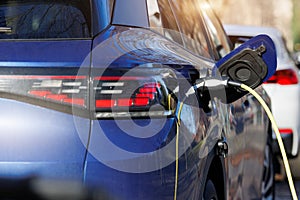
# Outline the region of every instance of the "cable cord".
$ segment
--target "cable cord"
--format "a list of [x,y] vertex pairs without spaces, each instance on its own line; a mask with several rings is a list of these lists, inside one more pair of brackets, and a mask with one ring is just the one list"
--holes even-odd
[[183,105],[183,101],[184,102],[183,100],[180,104],[179,109],[177,116],[176,131],[176,145],[175,149],[176,147],[175,156],[175,173],[174,190],[174,200],[178,199],[177,198],[178,181],[178,175],[179,165],[178,161],[179,157],[179,133],[180,121],[180,117]]
[[264,109],[268,116],[270,120],[277,139],[282,156],[285,169],[289,185],[290,190],[292,195],[293,200],[298,200],[298,199],[295,187],[293,182],[292,175],[288,161],[286,153],[284,146],[278,127],[272,114],[269,108],[265,102],[257,92],[256,92],[251,88],[244,84],[228,81],[228,84],[236,86],[240,86],[243,89],[247,91],[253,95],[260,103]]
[[[245,90],[252,94],[259,102],[262,106],[271,122],[273,130],[274,130],[279,146],[280,151],[283,159],[283,162],[285,169],[289,185],[289,186],[293,200],[298,200],[298,199],[295,187],[293,182],[292,175],[287,157],[284,145],[277,125],[275,120],[269,108],[265,102],[260,95],[247,85],[231,81],[226,81],[227,82],[226,84],[233,86],[240,87]],[[178,182],[178,173],[179,167],[178,163],[179,155],[178,148],[179,150],[179,137],[180,117],[181,113],[184,101],[184,100],[179,104],[179,109],[177,115],[177,124],[176,122],[177,128],[176,137],[175,168],[174,192],[174,200],[178,199],[177,198]],[[186,94],[186,98],[190,95],[194,93],[195,88],[191,88]],[[222,84],[224,84],[223,81]]]
[[175,160],[176,158],[175,163],[175,174],[174,189],[174,200],[178,199],[177,198],[177,194],[178,182],[178,166],[179,168],[178,157],[179,157],[178,155],[178,151],[179,135],[179,125],[177,122],[177,126],[176,141],[176,156]]

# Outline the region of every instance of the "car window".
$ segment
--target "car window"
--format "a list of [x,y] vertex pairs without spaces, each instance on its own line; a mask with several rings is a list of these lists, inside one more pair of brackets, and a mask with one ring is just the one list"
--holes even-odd
[[176,20],[174,16],[168,0],[147,0],[148,13],[150,26],[151,29],[162,34],[168,38],[182,45],[183,43]]
[[238,47],[245,42],[252,38],[252,36],[238,36],[232,35],[232,36],[230,35],[229,37],[233,45],[234,49]]
[[198,55],[204,56],[210,58],[209,49],[205,32],[201,19],[200,9],[197,0],[170,0],[170,2],[183,37],[184,44],[186,48]]
[[0,39],[28,39],[63,38],[87,38],[91,36],[90,32],[91,28],[91,16],[90,6],[88,1],[81,1],[77,0],[73,1],[53,1],[37,0],[33,1],[9,0],[0,2]]
[[208,32],[212,40],[215,50],[217,53],[219,58],[223,57],[224,56],[230,52],[231,48],[230,49],[230,44],[225,32],[220,22],[215,14],[211,8],[206,1],[200,0],[195,0],[199,2],[199,5],[201,2],[201,7],[203,18],[207,27]]
[[178,43],[197,55],[200,55],[208,58],[212,58],[209,52],[209,46],[208,48],[207,38],[204,33],[204,29],[202,23],[201,24],[200,10],[196,8],[195,9],[194,0],[147,0],[148,12],[150,27],[151,29],[164,35],[168,38]]

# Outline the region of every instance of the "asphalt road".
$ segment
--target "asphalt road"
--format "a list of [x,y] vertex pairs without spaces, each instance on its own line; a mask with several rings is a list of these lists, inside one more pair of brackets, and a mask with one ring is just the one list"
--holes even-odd
[[[292,199],[291,194],[287,180],[279,182],[276,182],[275,191],[275,200],[290,200]],[[295,185],[298,198],[299,200],[300,198],[300,179],[294,182]]]

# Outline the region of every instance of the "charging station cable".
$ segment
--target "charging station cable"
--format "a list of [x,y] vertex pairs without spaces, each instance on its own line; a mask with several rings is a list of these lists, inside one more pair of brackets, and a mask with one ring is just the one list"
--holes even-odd
[[180,116],[181,112],[184,102],[184,100],[190,96],[190,95],[195,94],[195,91],[200,88],[205,88],[205,90],[209,90],[224,89],[224,87],[228,87],[230,85],[235,87],[239,87],[247,91],[255,97],[259,102],[262,106],[271,122],[274,131],[278,142],[280,151],[282,156],[285,169],[291,193],[293,200],[298,200],[296,190],[293,182],[292,175],[288,161],[284,145],[277,125],[275,120],[269,108],[265,102],[258,93],[254,91],[251,87],[237,82],[231,81],[225,79],[221,80],[215,79],[208,79],[204,80],[188,90],[183,101],[181,101],[177,114],[177,123],[176,144],[176,148],[175,163],[176,167],[175,172],[175,181],[174,200],[178,199],[177,198],[178,180],[178,161],[179,157],[178,152],[179,146],[179,138]]
[[277,139],[282,156],[285,169],[289,185],[290,190],[292,195],[293,200],[298,200],[297,194],[295,188],[292,177],[292,175],[288,161],[286,153],[282,139],[280,135],[280,133],[274,118],[269,108],[265,102],[257,92],[256,92],[251,88],[246,85],[231,81],[228,81],[228,85],[236,86],[240,87],[245,90],[252,94],[260,103],[264,109],[268,116],[270,120]]
[[185,98],[184,98],[183,102],[182,100],[179,106],[177,115],[176,130],[176,141],[175,146],[176,144],[175,159],[175,173],[174,190],[174,200],[177,200],[178,181],[179,162],[179,140],[180,118],[181,113],[183,106],[183,105]]

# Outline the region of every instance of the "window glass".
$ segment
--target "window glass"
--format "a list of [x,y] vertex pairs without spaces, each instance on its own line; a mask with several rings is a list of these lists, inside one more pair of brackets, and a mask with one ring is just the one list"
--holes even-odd
[[207,26],[207,28],[215,48],[216,52],[218,53],[218,57],[222,57],[229,53],[230,51],[230,44],[228,38],[225,33],[221,24],[216,16],[208,3],[200,0],[196,0],[201,2],[201,6],[204,20]]
[[147,0],[148,13],[150,26],[151,28],[152,29],[164,35],[168,38],[180,44],[183,44],[180,32],[175,18],[172,11],[168,0]]
[[180,30],[182,34],[185,47],[193,52],[198,55],[204,56],[210,58],[209,49],[208,45],[207,40],[201,19],[200,10],[197,4],[197,0],[170,0],[172,8],[178,22]]
[[35,0],[37,1],[8,0],[0,3],[0,39],[35,39],[58,38],[85,38],[90,37],[91,24],[90,9],[88,1],[81,1],[77,0],[73,1],[55,1]]
[[156,31],[161,33],[162,35],[163,33],[163,27],[162,23],[161,16],[158,5],[156,0],[147,0],[148,13],[150,26],[152,29],[156,29]]

